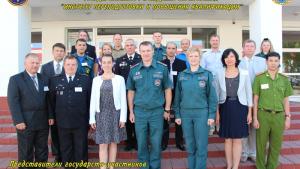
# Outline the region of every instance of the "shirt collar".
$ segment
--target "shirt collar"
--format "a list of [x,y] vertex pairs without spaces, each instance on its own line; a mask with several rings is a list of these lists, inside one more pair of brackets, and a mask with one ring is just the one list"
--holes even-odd
[[131,55],[132,59],[134,58],[135,54],[134,52],[132,55],[127,54],[127,56],[128,60]]
[[57,64],[60,64],[61,67],[63,64],[63,60],[59,62],[58,62],[54,60],[54,62],[53,60],[54,64],[55,68]]
[[[271,77],[271,76],[267,70],[265,73],[265,74],[267,77],[273,80]],[[278,78],[278,72],[277,70],[275,77],[274,81],[275,80]]]
[[37,79],[37,73],[33,74],[29,73],[26,69],[27,74],[31,77],[35,76]]
[[156,49],[162,49],[163,47],[163,45],[161,43],[159,47],[156,47],[154,43],[153,45],[153,48]]
[[219,48],[216,52],[211,49],[207,52],[214,53],[221,53],[222,52]]
[[[65,74],[67,79],[68,80],[69,80],[69,76],[71,75]],[[74,80],[75,74],[71,76],[73,81],[73,78]]]
[[113,47],[113,50],[118,51],[124,50],[124,48],[122,47],[119,49],[115,49],[117,48]]
[[247,61],[252,61],[254,57],[255,56],[253,56],[249,58],[248,56],[244,56],[244,59]]
[[174,63],[174,62],[176,58],[176,56],[174,56],[173,59],[168,59],[170,58],[166,57],[170,62],[171,64]]
[[[156,68],[157,66],[156,60],[154,59],[152,59],[152,63],[151,63],[150,67],[152,67]],[[139,70],[143,67],[145,67],[143,63],[143,61],[141,61],[139,65]]]
[[194,72],[191,71],[191,68],[186,68],[188,69],[184,70],[185,72],[191,74],[195,73],[196,74],[204,72],[204,70],[200,65],[198,69],[198,70]]

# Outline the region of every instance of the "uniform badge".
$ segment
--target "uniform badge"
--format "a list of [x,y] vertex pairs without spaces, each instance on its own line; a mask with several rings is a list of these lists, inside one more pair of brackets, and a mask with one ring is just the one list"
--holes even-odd
[[206,82],[202,80],[200,81],[199,82],[199,86],[202,88],[206,86]]
[[90,73],[90,69],[88,68],[86,68],[86,74],[89,74]]
[[138,72],[135,73],[136,76],[139,76],[140,74],[139,70]]
[[161,80],[160,79],[156,79],[154,83],[156,87],[157,86],[160,86],[161,82]]
[[120,67],[124,67],[128,65],[127,64],[125,61],[121,62],[119,65]]
[[26,4],[28,0],[8,0],[8,2],[12,5],[17,6],[21,6],[25,4],[25,2]]
[[59,91],[61,92],[58,94],[63,95],[63,91]]

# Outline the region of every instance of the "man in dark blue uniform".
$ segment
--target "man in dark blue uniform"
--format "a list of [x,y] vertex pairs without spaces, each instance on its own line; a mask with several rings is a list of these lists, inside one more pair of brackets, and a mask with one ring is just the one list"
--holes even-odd
[[56,119],[58,130],[60,145],[62,160],[64,163],[69,162],[80,162],[81,160],[86,161],[88,160],[87,145],[88,147],[87,138],[88,138],[87,133],[88,129],[89,107],[91,85],[91,81],[88,76],[76,73],[77,69],[77,62],[75,57],[71,55],[65,57],[64,62],[64,67],[65,73],[58,76],[54,77],[50,80],[50,101],[52,110],[56,115]]
[[[64,73],[63,66],[63,58],[64,58],[66,53],[65,50],[65,45],[60,43],[55,43],[52,48],[52,52],[54,59],[51,61],[43,65],[41,69],[41,74],[48,79],[47,81],[51,78],[58,75],[62,73]],[[55,161],[57,162],[61,162],[61,155],[59,145],[59,141],[57,128],[56,121],[51,127],[51,141],[52,139],[51,145],[52,155],[55,156]]]
[[[115,69],[115,73],[124,77],[126,83],[130,69],[130,67],[140,62],[141,60],[141,56],[137,53],[135,52],[136,46],[135,41],[132,39],[127,39],[125,42],[125,46],[126,54],[116,60]],[[127,139],[126,144],[125,151],[129,151],[134,148],[137,149],[136,138],[135,130],[134,127],[134,123],[131,123],[129,120],[129,113],[127,113],[127,118],[128,120],[126,124]]]
[[[166,46],[166,51],[167,53],[166,58],[162,62],[167,65],[169,72],[169,76],[173,84],[172,89],[172,102],[175,95],[175,91],[177,79],[178,74],[184,70],[186,69],[186,65],[185,61],[176,58],[176,54],[177,48],[176,44],[173,42],[168,42]],[[175,123],[175,137],[176,147],[184,152],[185,148],[183,144],[183,136],[182,129],[181,125],[179,125]],[[167,147],[168,145],[169,135],[169,122],[166,120],[164,120],[164,126],[162,142],[162,148],[163,152]],[[171,113],[174,113],[172,109]]]

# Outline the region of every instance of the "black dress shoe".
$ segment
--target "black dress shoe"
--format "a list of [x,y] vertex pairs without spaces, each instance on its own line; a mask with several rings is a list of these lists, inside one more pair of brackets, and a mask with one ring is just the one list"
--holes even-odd
[[124,149],[124,151],[129,151],[133,149],[133,147],[131,145],[127,145]]
[[62,161],[61,157],[57,156],[55,156],[54,162],[62,162]]
[[186,149],[184,145],[180,144],[176,145],[176,147],[182,151],[185,151]]
[[162,145],[161,149],[163,150],[161,151],[165,151],[167,149],[167,145]]
[[134,148],[137,152],[138,149],[138,146],[136,145],[135,144]]

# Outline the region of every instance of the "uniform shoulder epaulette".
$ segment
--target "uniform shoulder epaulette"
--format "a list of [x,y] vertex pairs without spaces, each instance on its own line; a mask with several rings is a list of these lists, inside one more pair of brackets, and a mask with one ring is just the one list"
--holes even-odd
[[255,76],[259,76],[264,74],[266,72],[262,72],[260,73],[259,73]]
[[167,65],[166,64],[161,62],[162,61],[158,61],[156,62],[162,65],[167,67]]
[[282,73],[278,73],[278,74],[287,78],[288,78],[288,76]]
[[95,61],[94,60],[92,57],[88,56],[87,55],[87,59]]

